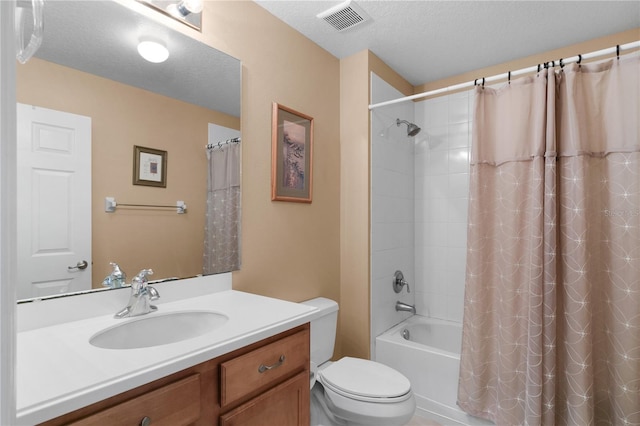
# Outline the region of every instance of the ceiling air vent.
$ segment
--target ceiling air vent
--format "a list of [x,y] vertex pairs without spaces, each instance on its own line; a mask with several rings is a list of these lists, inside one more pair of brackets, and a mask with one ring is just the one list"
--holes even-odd
[[328,23],[338,31],[344,31],[355,27],[371,19],[360,7],[351,0],[348,0],[323,12],[317,15],[318,18],[322,19]]

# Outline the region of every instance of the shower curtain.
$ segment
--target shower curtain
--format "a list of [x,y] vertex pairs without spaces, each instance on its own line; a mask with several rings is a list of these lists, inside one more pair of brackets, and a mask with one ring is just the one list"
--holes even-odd
[[206,210],[203,270],[204,275],[226,272],[240,269],[240,204],[241,200],[240,183],[240,143],[228,143],[219,147],[215,145],[211,148],[207,148],[208,168],[208,185]]
[[497,425],[640,425],[640,56],[634,55],[588,65],[573,64],[514,81],[500,89],[476,88],[471,170],[463,340],[457,404],[468,413],[494,421]]

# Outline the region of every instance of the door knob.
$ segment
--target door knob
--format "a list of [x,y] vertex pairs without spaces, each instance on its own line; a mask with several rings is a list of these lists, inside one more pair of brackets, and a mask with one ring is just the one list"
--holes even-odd
[[86,260],[81,260],[83,261],[79,261],[76,266],[68,266],[68,270],[70,271],[75,270],[83,270],[87,268],[88,266],[88,264]]

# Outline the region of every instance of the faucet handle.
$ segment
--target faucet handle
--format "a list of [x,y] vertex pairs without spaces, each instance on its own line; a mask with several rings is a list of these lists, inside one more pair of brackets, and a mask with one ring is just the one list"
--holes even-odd
[[395,293],[400,293],[402,289],[403,285],[407,287],[407,292],[410,293],[410,288],[408,282],[405,280],[402,272],[398,270],[399,271],[396,271],[394,275],[393,286]]
[[160,297],[159,293],[156,288],[149,285],[146,288],[149,295],[149,300],[153,301],[159,299]]
[[151,269],[143,269],[133,278],[132,283],[132,287],[136,289],[146,287],[148,281],[147,276],[153,274],[153,270]]

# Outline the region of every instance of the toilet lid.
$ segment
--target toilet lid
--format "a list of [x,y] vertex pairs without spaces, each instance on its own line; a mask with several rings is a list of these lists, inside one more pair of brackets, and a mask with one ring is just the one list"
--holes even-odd
[[380,398],[396,398],[407,394],[410,390],[410,382],[406,377],[397,371],[385,365],[372,361],[357,358],[345,357],[325,368],[319,374],[321,383],[329,386],[337,390],[355,397]]

